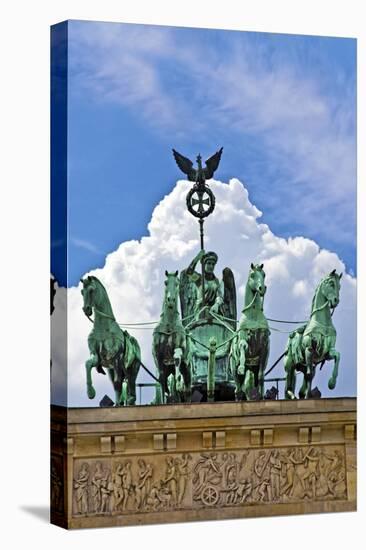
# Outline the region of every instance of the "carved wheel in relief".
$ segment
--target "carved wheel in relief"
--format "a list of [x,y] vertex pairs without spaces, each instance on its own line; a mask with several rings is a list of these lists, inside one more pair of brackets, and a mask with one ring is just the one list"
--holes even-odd
[[218,504],[217,503],[219,499],[219,493],[217,489],[212,486],[208,486],[203,489],[201,496],[201,499],[204,504],[208,506],[212,506],[216,504]]

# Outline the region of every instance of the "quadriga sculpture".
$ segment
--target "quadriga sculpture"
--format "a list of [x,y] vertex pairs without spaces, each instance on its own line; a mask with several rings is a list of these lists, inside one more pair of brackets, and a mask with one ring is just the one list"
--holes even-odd
[[270,344],[269,340],[270,332],[267,320],[263,312],[263,302],[266,291],[264,265],[254,265],[252,262],[246,286],[244,305],[236,337],[232,343],[230,353],[230,362],[231,372],[236,384],[235,395],[237,400],[263,399],[264,385],[264,374],[268,359]]
[[152,351],[156,367],[159,374],[159,378],[163,391],[163,400],[167,396],[169,402],[189,402],[191,399],[191,370],[188,340],[180,316],[178,309],[179,289],[180,284],[179,282],[178,271],[171,273],[166,272],[165,289],[163,305],[160,320],[153,333],[153,340]]
[[83,310],[88,319],[94,312],[93,328],[88,338],[90,357],[86,362],[87,392],[89,398],[93,399],[96,393],[92,383],[91,371],[94,366],[99,373],[105,374],[107,369],[115,391],[115,406],[136,404],[136,379],[140,366],[141,353],[139,345],[136,339],[120,328],[115,319],[107,293],[101,282],[94,276],[89,276],[85,279],[82,279],[83,287],[81,291],[83,298]]
[[299,398],[311,398],[311,388],[317,365],[326,361],[334,360],[334,365],[331,377],[328,382],[329,389],[335,389],[340,359],[340,353],[335,349],[336,339],[336,330],[333,324],[331,312],[339,303],[340,281],[342,274],[338,275],[334,269],[329,275],[322,279],[315,292],[312,302],[310,321],[290,334],[286,349],[284,362],[286,374],[285,398],[295,400],[296,372],[303,372],[303,383],[299,392]]

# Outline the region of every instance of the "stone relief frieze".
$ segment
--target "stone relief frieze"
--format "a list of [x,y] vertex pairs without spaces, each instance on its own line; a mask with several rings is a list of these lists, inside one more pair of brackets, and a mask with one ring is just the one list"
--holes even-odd
[[76,459],[74,463],[73,502],[73,516],[131,514],[208,507],[263,505],[290,502],[343,499],[347,498],[345,459],[343,447],[332,445],[328,446],[310,446],[222,452],[210,451],[200,453],[159,455],[124,459],[114,458],[95,460]]
[[51,497],[50,502],[52,511],[60,513],[64,513],[64,495],[63,472],[63,460],[61,456],[53,455],[51,457],[51,473],[50,478],[51,484],[50,489]]

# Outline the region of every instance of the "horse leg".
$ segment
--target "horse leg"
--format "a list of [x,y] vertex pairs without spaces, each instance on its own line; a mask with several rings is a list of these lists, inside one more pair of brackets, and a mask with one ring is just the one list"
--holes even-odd
[[[254,386],[254,378],[250,381],[250,375],[248,373],[252,372],[246,369],[246,364],[245,366],[246,358],[246,353],[248,349],[248,343],[243,336],[239,339],[239,364],[236,374],[238,381],[243,380],[243,381],[239,383],[238,400],[242,400],[245,396],[248,400],[247,391],[248,384]],[[249,376],[247,379],[247,375]]]
[[308,387],[307,381],[306,374],[304,371],[303,376],[303,382],[299,391],[299,398],[301,399],[305,399],[307,394],[307,385]]
[[114,369],[112,368],[108,368],[108,374],[114,388],[115,394],[115,406],[119,406],[120,396],[120,391],[118,391],[116,383],[116,376],[117,376]]
[[136,399],[136,379],[139,371],[140,365],[140,359],[136,358],[131,365],[127,367],[126,371],[128,372],[126,377],[127,381],[127,405],[135,405]]
[[262,350],[260,354],[258,372],[258,381],[257,379],[258,388],[260,399],[264,399],[264,375],[268,360],[269,352],[269,343],[268,341],[264,343],[263,347],[261,345],[261,350],[264,349]]
[[285,357],[284,364],[286,375],[285,395],[285,399],[296,399],[295,395],[296,381],[296,371],[292,356],[289,352]]
[[335,388],[338,374],[338,370],[340,359],[340,353],[333,348],[329,351],[328,356],[329,354],[329,359],[334,359],[334,365],[333,369],[332,374],[328,382],[328,387],[331,391]]
[[90,399],[94,399],[96,394],[96,392],[92,382],[91,370],[98,365],[98,359],[96,355],[92,354],[90,358],[86,361],[85,365],[86,369],[87,387],[87,394],[89,398]]
[[245,373],[245,366],[246,352],[248,347],[248,343],[244,337],[239,338],[239,355],[240,359],[239,364],[237,371],[238,375],[244,375]]
[[229,357],[230,372],[234,380],[235,386],[235,399],[236,401],[240,400],[240,390],[241,384],[239,380],[239,376],[237,371],[238,365],[237,367],[238,359],[238,344],[236,338],[232,344]]
[[183,399],[185,388],[185,383],[184,378],[182,372],[182,361],[183,351],[181,347],[177,347],[174,351],[175,372],[174,376],[175,378],[175,382],[174,386],[175,390],[175,397],[174,395],[176,401],[183,401]]
[[189,403],[191,402],[192,391],[191,390],[191,377],[189,364],[185,362],[183,363],[182,372],[184,383],[184,388],[183,401]]
[[309,398],[311,395],[311,383],[315,373],[315,370],[313,364],[313,351],[311,347],[306,347],[305,352],[305,360],[306,364],[304,374],[304,381],[301,390],[300,389],[301,394],[300,398]]
[[244,385],[243,383],[244,393],[245,395],[247,400],[251,400],[251,393],[255,386],[255,379],[253,371],[249,369],[247,369],[245,374]]

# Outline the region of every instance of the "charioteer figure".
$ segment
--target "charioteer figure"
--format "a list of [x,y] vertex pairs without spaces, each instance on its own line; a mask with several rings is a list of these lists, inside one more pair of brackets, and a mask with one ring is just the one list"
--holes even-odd
[[[184,320],[184,324],[191,322],[193,318],[200,319],[211,319],[213,314],[221,316],[228,320],[236,319],[236,295],[234,277],[232,271],[228,268],[224,268],[221,282],[214,272],[218,259],[217,254],[212,251],[206,252],[202,249],[192,261],[187,269],[183,270],[180,275],[180,299],[182,307],[182,315]],[[200,262],[202,263],[203,270],[202,274],[196,271],[196,267]],[[202,279],[204,276],[204,285],[202,285]]]
[[[224,302],[223,289],[223,285],[215,275],[214,272],[218,257],[216,253],[212,251],[206,253],[204,250],[201,250],[192,261],[186,270],[181,273],[181,281],[190,287],[188,294],[189,300],[189,308],[192,313],[202,318],[206,317],[211,312],[218,313],[224,316],[224,310],[223,306]],[[205,282],[204,289],[202,287],[202,274],[195,271],[196,267],[200,261],[203,265]],[[204,297],[202,294],[202,289],[204,292]]]

